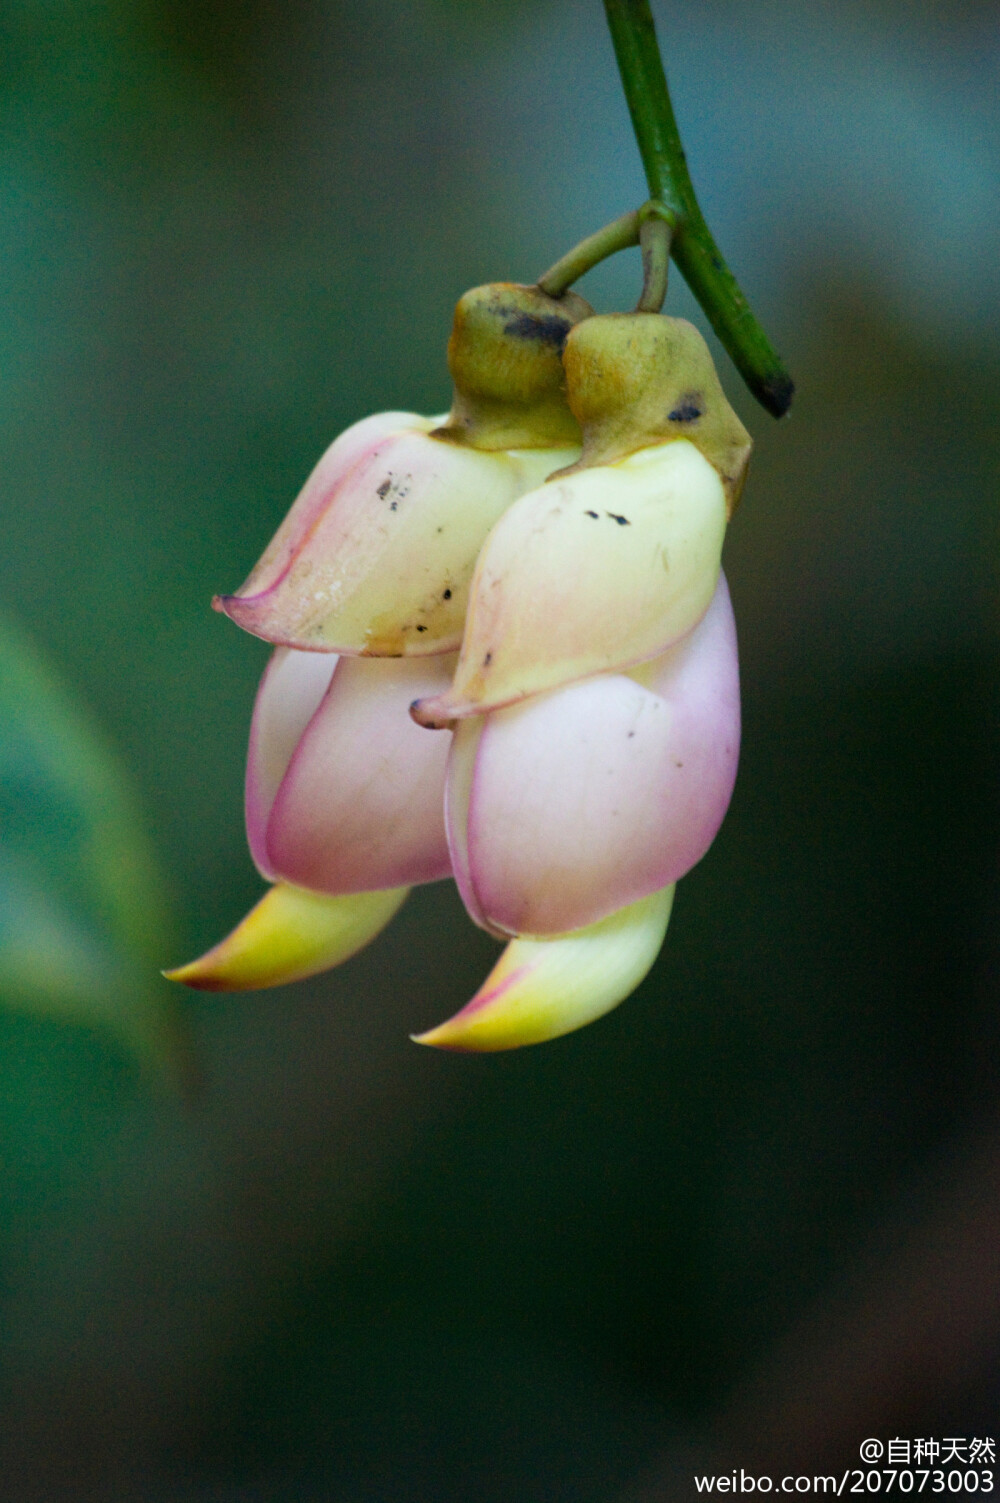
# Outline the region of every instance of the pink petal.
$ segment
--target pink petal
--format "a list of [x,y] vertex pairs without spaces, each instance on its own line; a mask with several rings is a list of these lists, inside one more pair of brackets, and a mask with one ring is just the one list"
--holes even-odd
[[278,647],[271,657],[258,689],[251,725],[245,787],[245,811],[248,840],[252,857],[262,875],[273,882],[276,875],[270,864],[266,843],[266,829],[275,797],[299,740],[325,695],[338,660],[334,655],[323,655]]
[[478,926],[491,931],[499,938],[509,937],[506,931],[492,928],[480,902],[469,866],[468,817],[470,799],[477,769],[477,760],[482,736],[487,724],[487,717],[475,717],[458,722],[454,727],[447,765],[445,797],[445,823],[453,873],[459,893],[469,915]]
[[678,879],[705,854],[725,814],[735,779],[739,740],[738,670],[732,609],[723,579],[706,615],[690,636],[635,675],[602,675],[457,726],[449,776],[449,824],[456,875],[470,914],[478,923],[507,933],[546,936],[580,928]]
[[424,883],[448,876],[451,870],[443,818],[443,792],[449,737],[416,728],[408,714],[409,703],[421,693],[436,692],[448,682],[454,667],[454,657],[434,659],[340,659],[324,701],[303,735],[275,799],[267,833],[267,851],[275,871],[286,880],[311,889],[338,894]]
[[331,493],[358,464],[388,436],[412,426],[426,427],[426,420],[418,415],[391,411],[370,416],[352,425],[337,437],[320,458],[274,537],[237,595],[222,597],[222,601],[237,601],[272,590],[288,570],[294,557],[330,502]]

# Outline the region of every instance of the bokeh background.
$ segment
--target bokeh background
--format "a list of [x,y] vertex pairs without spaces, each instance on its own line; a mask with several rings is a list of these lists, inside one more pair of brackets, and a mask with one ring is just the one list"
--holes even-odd
[[[3,0],[0,195],[3,612],[24,640],[7,655],[5,723],[28,725],[9,761],[9,822],[49,920],[34,960],[9,982],[0,1030],[0,1494],[13,1502],[273,1503],[295,1499],[375,1503],[642,1503],[693,1496],[693,1471],[847,1468],[865,1436],[997,1436],[1000,1406],[1000,1217],[998,811],[998,15],[992,0],[660,0],[655,9],[692,170],[710,223],[799,384],[793,415],[779,425],[753,406],[723,355],[719,372],[758,443],[750,483],[726,548],[742,646],[746,745],[733,810],[711,854],[682,884],[663,957],[636,996],[600,1024],[549,1046],[480,1060],[416,1049],[406,1035],[450,1015],[472,992],[495,954],[445,884],[420,891],[380,941],[340,971],[301,986],[235,998],[185,997],[173,1014],[152,972],[215,941],[258,896],[240,825],[242,764],[252,696],[267,651],[207,609],[212,592],[238,584],[332,435],[371,409],[446,407],[445,337],[458,293],[484,279],[532,279],[572,242],[646,196],[597,0],[298,0]],[[59,991],[69,931],[131,956],[130,980]],[[631,306],[640,272],[631,252],[582,284],[600,309]],[[73,843],[84,824],[114,817],[121,860],[88,877]],[[146,1027],[137,1052],[120,1022],[140,993]],[[668,308],[703,321],[675,273]],[[132,918],[107,916],[124,868]]]

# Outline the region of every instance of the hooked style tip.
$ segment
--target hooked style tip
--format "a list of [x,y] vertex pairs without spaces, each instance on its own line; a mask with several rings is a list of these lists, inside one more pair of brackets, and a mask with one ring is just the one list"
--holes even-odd
[[585,928],[550,939],[517,938],[510,942],[478,994],[457,1014],[437,1027],[410,1037],[419,1044],[457,1052],[497,1052],[553,1039],[579,1028],[612,1010],[638,986],[654,963],[666,931],[674,894],[673,884]]
[[414,700],[409,707],[409,713],[414,722],[421,727],[435,730],[452,728],[456,717],[447,694]]
[[227,937],[195,961],[162,973],[166,978],[196,989],[227,992],[261,989],[303,979],[342,963],[370,942],[393,917],[409,893],[407,887],[337,896],[332,896],[278,881]]

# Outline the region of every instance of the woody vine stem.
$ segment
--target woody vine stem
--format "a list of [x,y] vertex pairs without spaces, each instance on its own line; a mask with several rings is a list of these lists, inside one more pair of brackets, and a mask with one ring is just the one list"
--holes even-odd
[[647,204],[596,232],[571,250],[539,279],[539,287],[556,297],[588,269],[617,251],[640,243],[643,253],[644,285],[637,311],[658,311],[665,297],[668,260],[672,257],[754,396],[776,418],[788,412],[795,387],[717,246],[696,199],[669,94],[649,0],[603,0],[624,90],[651,197]]

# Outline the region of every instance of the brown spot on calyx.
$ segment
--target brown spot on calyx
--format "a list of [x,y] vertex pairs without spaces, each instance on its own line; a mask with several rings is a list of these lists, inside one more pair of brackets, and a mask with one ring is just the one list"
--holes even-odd
[[668,414],[668,421],[687,424],[695,422],[703,415],[705,406],[704,399],[699,392],[690,392],[684,394],[679,398],[675,407]]
[[385,499],[392,486],[392,479],[390,475],[377,487],[377,493],[381,499]]
[[728,515],[736,508],[751,450],[751,438],[725,397],[704,338],[688,321],[650,313],[598,315],[577,324],[567,338],[563,356],[568,404],[580,423],[584,441],[581,459],[560,474],[617,463],[640,450],[676,441],[687,441],[699,450],[720,476],[726,495]]
[[556,300],[536,286],[496,283],[470,290],[459,300],[447,356],[456,392],[448,420],[432,434],[433,438],[486,450],[575,446],[579,441],[579,429],[566,403],[561,355],[572,327],[592,314],[591,306],[571,292]]
[[533,340],[561,351],[573,324],[569,319],[555,314],[535,314],[519,309],[507,319],[503,326],[505,334],[518,339]]

